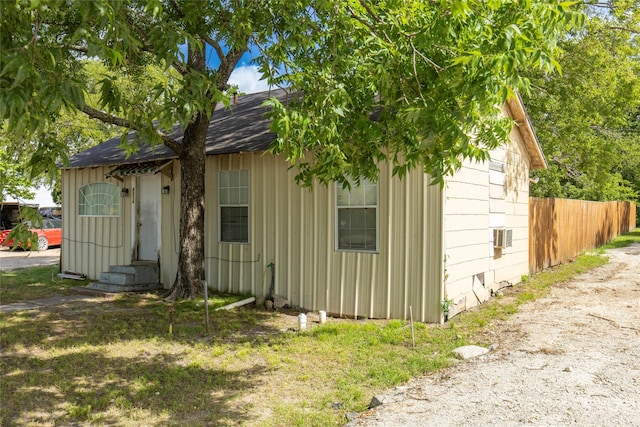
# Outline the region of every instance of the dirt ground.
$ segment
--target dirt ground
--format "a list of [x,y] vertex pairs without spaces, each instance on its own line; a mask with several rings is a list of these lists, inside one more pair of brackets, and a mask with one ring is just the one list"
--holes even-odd
[[45,251],[28,251],[18,250],[12,251],[7,247],[0,247],[0,271],[48,265],[55,265],[59,263],[60,259],[60,248],[51,248]]
[[349,426],[482,426],[489,425],[512,426],[521,425],[640,426],[640,245],[608,251],[609,263],[553,289],[547,297],[522,306],[518,314],[499,324],[490,332],[497,349],[483,356],[460,363],[452,367],[390,391],[384,397],[389,403],[359,415]]

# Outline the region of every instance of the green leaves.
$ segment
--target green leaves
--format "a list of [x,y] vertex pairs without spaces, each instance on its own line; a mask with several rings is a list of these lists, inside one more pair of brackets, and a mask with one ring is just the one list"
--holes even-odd
[[42,227],[43,221],[42,216],[38,213],[37,209],[24,205],[19,207],[19,223],[13,228],[11,230],[6,237],[7,242],[14,241],[11,245],[12,249],[20,248],[33,250],[37,250],[38,235],[35,231],[31,231],[31,229],[37,229]]
[[[394,171],[399,174],[418,167],[431,174],[436,182],[456,171],[464,158],[480,160],[487,158],[489,150],[506,141],[510,124],[501,118],[500,106],[516,91],[528,91],[530,82],[519,74],[532,67],[547,72],[557,69],[557,38],[567,29],[578,22],[580,13],[556,2],[459,1],[451,2],[389,1],[384,6],[354,1],[323,9],[317,3],[315,13],[328,18],[322,22],[323,32],[303,41],[296,39],[279,39],[277,44],[266,49],[262,59],[281,60],[280,65],[286,72],[271,80],[275,83],[286,82],[305,95],[301,101],[273,110],[274,128],[280,138],[271,149],[300,164],[298,180],[310,184],[314,178],[323,183],[361,174],[375,176],[379,159],[390,158],[394,163]],[[298,116],[311,118],[309,123],[299,123]],[[303,126],[299,133],[297,123]]]
[[[499,119],[501,106],[514,91],[528,91],[530,82],[519,74],[532,68],[549,72],[557,69],[557,36],[580,22],[580,15],[567,2],[466,0],[433,2],[390,0],[382,4],[353,0],[343,2],[267,0],[258,8],[251,4],[216,2],[167,2],[148,0],[73,2],[66,8],[61,0],[3,4],[0,43],[0,120],[6,120],[11,131],[31,138],[64,108],[74,110],[90,104],[130,127],[141,130],[140,136],[159,143],[152,122],[167,130],[178,121],[186,129],[200,113],[210,115],[216,101],[228,101],[227,78],[241,56],[229,57],[230,52],[242,53],[250,42],[262,49],[257,61],[270,82],[304,94],[298,102],[282,105],[272,102],[273,129],[279,133],[272,151],[283,154],[300,172],[298,179],[305,184],[366,176],[375,180],[379,160],[391,159],[398,174],[420,167],[437,181],[459,168],[463,158],[485,159],[489,150],[506,141],[506,121]],[[89,78],[84,70],[88,56],[98,58],[105,68],[100,78]],[[205,69],[194,59],[204,57],[208,67],[212,56],[222,61],[219,68]],[[150,63],[165,71],[165,78],[151,75]]]
[[640,195],[640,177],[637,172],[640,161],[640,134],[631,130],[640,104],[640,66],[638,46],[629,30],[638,29],[640,5],[633,1],[624,8],[621,3],[614,3],[619,8],[606,15],[599,7],[597,12],[588,10],[588,23],[580,32],[568,34],[560,45],[565,50],[559,61],[563,74],[551,76],[531,71],[527,73],[537,89],[524,98],[543,149],[549,161],[549,170],[537,172],[540,182],[532,187],[532,194],[537,196],[564,197],[593,200],[637,200]]

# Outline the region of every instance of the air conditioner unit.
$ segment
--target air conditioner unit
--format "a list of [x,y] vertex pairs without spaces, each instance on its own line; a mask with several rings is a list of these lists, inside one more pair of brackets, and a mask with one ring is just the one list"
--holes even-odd
[[499,248],[504,248],[511,247],[512,245],[513,234],[513,230],[511,229],[498,228],[493,230],[493,237],[494,247]]

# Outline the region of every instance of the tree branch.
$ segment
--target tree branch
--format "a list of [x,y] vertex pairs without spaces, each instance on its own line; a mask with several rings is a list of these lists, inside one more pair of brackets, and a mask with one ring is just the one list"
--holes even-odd
[[628,32],[632,34],[640,34],[640,31],[636,29],[618,26],[608,26],[607,28],[612,30],[616,30]]
[[[101,111],[87,105],[86,105],[80,110],[91,118],[102,121],[104,123],[111,124],[136,131],[142,131],[141,127],[140,127],[128,120]],[[156,135],[161,139],[162,143],[172,150],[177,154],[179,154],[182,146],[165,133],[155,128]]]
[[374,20],[379,23],[383,23],[382,21],[374,12],[370,7],[364,0],[359,0],[359,2],[361,5]]
[[202,38],[205,42],[211,46],[216,52],[221,62],[225,60],[226,59],[222,49],[219,43],[218,42],[207,35],[203,35]]
[[[350,6],[346,6],[351,15],[353,19],[354,19],[363,25],[367,27],[372,34],[381,37],[377,33],[376,29],[370,24],[356,14],[354,10]],[[366,5],[362,0],[360,2],[363,6],[371,15],[374,20],[379,23],[383,23],[371,10],[368,5]],[[383,29],[382,32],[386,41],[391,44],[392,42],[390,38]]]
[[[221,46],[217,41],[208,36],[205,35],[201,36],[202,40],[214,48],[220,60],[220,64],[217,71],[218,77],[218,89],[223,91],[229,88],[227,82],[231,73],[232,73],[246,49],[231,49],[225,56]],[[248,46],[248,38],[244,41],[243,46]]]
[[173,68],[179,73],[183,76],[185,76],[187,73],[188,72],[185,66],[181,63],[177,61],[173,61],[172,64]]
[[[219,81],[224,81],[226,86],[228,84],[226,83],[245,51],[244,49],[242,50],[234,49],[226,54],[224,62],[221,62],[218,72],[220,77]],[[249,42],[247,41],[245,45]]]
[[[138,38],[142,44],[141,50],[150,53],[154,53],[154,49],[153,44],[148,43],[146,35],[142,28],[128,15],[126,15],[127,23],[135,30],[138,35]],[[183,76],[187,74],[187,70],[184,64],[174,60],[171,64],[174,69]]]
[[110,124],[116,125],[120,127],[128,128],[134,130],[141,130],[133,124],[128,120],[115,116],[109,114],[86,105],[80,110],[90,117],[101,121],[105,123]]
[[68,46],[67,49],[70,50],[82,53],[88,53],[88,49],[86,46],[76,45],[70,45],[72,46]]
[[180,18],[184,18],[185,16],[184,12],[176,0],[170,0],[169,4],[170,3],[174,10],[178,15]]

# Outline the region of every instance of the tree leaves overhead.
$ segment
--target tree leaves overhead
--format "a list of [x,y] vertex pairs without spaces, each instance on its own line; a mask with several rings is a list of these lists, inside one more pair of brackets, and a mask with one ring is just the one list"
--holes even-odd
[[[72,155],[119,135],[123,130],[99,121],[89,119],[76,109],[62,109],[50,114],[45,124],[31,135],[8,130],[6,125],[0,132],[0,150],[3,150],[1,159],[6,159],[7,169],[0,174],[3,178],[0,184],[0,198],[28,198],[23,192],[38,183],[50,186],[59,186],[58,181],[60,174],[57,166],[66,162],[68,154]],[[101,106],[101,99],[100,87],[109,87],[110,96],[118,98],[119,111],[123,111],[143,105],[156,85],[170,85],[171,78],[164,71],[152,66],[146,66],[143,73],[124,75],[116,75],[101,63],[94,60],[84,60],[79,63],[78,76],[82,77],[85,87],[85,99],[88,104]],[[128,142],[122,148],[131,151],[135,148]],[[59,195],[53,199],[58,201]]]
[[[274,106],[274,126],[280,138],[273,148],[301,167],[300,181],[309,185],[315,177],[324,183],[350,175],[376,178],[376,162],[387,157],[395,162],[395,172],[403,174],[410,168],[421,167],[437,180],[459,168],[462,158],[486,159],[488,150],[505,141],[510,123],[498,119],[500,106],[516,90],[527,91],[529,82],[520,73],[531,67],[549,72],[555,69],[555,39],[570,26],[580,24],[581,15],[562,2],[458,1],[404,1],[368,2],[363,0],[290,2],[286,1],[107,1],[77,2],[61,0],[1,2],[2,23],[0,71],[0,119],[7,119],[11,129],[27,135],[36,131],[63,108],[81,110],[88,104],[123,120],[114,123],[136,129],[144,141],[164,142],[153,123],[167,130],[177,122],[186,127],[199,110],[209,114],[217,101],[229,101],[225,91],[230,62],[205,71],[188,68],[185,46],[201,51],[207,43],[210,56],[222,57],[235,50],[242,54],[250,44],[261,48],[261,56],[256,58],[269,82],[306,94],[298,105]],[[89,101],[81,62],[86,58],[97,58],[119,75],[143,79],[151,62],[167,72],[174,68],[178,84],[156,85],[144,100],[126,103],[112,74],[97,82],[99,103]],[[311,164],[303,160],[310,151],[315,157]]]
[[[315,178],[324,183],[337,179],[344,182],[344,174],[377,178],[376,162],[387,157],[395,163],[395,172],[402,175],[411,168],[421,167],[437,181],[458,169],[463,158],[485,160],[489,150],[506,141],[511,123],[500,119],[500,106],[516,91],[528,91],[529,83],[520,73],[532,67],[549,73],[557,69],[555,40],[570,27],[580,24],[582,15],[570,9],[567,4],[551,2],[457,1],[428,2],[420,1],[388,1],[380,3],[353,0],[329,4],[327,8],[317,12],[318,19],[314,42],[280,39],[265,50],[263,70],[271,70],[272,82],[282,85],[290,84],[305,96],[297,105],[281,106],[274,100],[274,128],[280,135],[273,152],[282,153],[300,168],[299,180],[308,186]],[[309,161],[308,152],[314,152],[313,160]]]
[[637,42],[640,31],[640,2],[594,2],[595,6],[587,6],[588,20],[586,26],[567,35],[561,43],[563,53],[559,59],[563,71],[562,75],[547,75],[529,71],[528,76],[533,80],[533,88],[525,102],[544,151],[549,161],[549,170],[536,172],[541,180],[531,189],[533,196],[562,197],[592,200],[637,200],[640,195],[640,134],[637,130],[637,113],[640,109],[640,47]]

